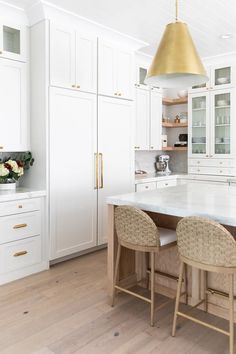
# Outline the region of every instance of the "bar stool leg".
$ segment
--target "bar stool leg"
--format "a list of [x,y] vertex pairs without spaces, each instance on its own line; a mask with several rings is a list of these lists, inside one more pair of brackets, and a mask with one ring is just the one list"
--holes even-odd
[[111,305],[113,308],[115,299],[115,294],[116,290],[115,287],[117,280],[119,265],[121,250],[121,246],[122,245],[118,244],[118,247],[116,260],[114,276],[113,291],[112,296],[112,300]]
[[154,315],[155,297],[155,253],[153,252],[151,252],[151,320],[150,322],[151,326],[154,326]]
[[188,305],[188,283],[187,268],[187,264],[185,264],[184,267],[184,274],[185,280],[184,278],[185,288],[185,294],[186,292],[185,297],[185,304]]
[[208,287],[208,272],[206,271],[205,270],[203,275],[204,277],[204,311],[207,312],[208,312],[208,295],[207,291]]
[[233,354],[234,352],[234,274],[230,274],[230,280],[229,299],[229,330],[230,334],[229,341],[230,354]]
[[[147,252],[145,253],[146,265],[146,270],[148,270],[149,266],[149,257],[150,259],[149,254],[149,252]],[[149,289],[149,281],[150,279],[149,272],[146,272],[146,288]]]
[[176,332],[176,328],[177,318],[178,315],[177,314],[179,307],[180,298],[183,275],[184,267],[184,263],[185,262],[181,261],[179,274],[179,278],[178,282],[177,291],[175,307],[173,323],[172,330],[172,336],[174,337]]

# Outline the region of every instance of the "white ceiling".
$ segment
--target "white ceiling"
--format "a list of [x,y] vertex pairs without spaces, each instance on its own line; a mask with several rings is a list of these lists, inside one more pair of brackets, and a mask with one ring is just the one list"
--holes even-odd
[[[150,43],[148,48],[142,50],[149,54],[154,54],[166,24],[174,20],[175,4],[175,0],[48,0],[53,4],[119,31]],[[187,23],[199,52],[202,57],[212,56],[229,52],[236,51],[236,0],[179,0],[179,14],[180,19]],[[12,4],[27,8],[36,0],[8,0]],[[232,33],[235,35],[230,39],[224,40],[220,39],[220,34]]]

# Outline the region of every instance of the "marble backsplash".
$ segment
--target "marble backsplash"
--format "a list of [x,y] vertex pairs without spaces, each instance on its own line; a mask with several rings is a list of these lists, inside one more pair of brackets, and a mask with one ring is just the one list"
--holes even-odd
[[[140,169],[145,171],[149,173],[151,173],[155,172],[155,162],[158,155],[163,154],[163,151],[136,151],[135,154],[135,169]],[[169,166],[172,172],[177,173],[187,173],[187,152],[170,152],[166,153],[170,156],[170,164]]]

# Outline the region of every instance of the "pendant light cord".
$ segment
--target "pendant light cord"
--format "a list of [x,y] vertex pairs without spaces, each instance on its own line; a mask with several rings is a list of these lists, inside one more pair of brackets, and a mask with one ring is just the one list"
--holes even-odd
[[178,0],[176,0],[176,5],[175,3],[176,7],[176,14],[175,19],[177,23],[178,21]]

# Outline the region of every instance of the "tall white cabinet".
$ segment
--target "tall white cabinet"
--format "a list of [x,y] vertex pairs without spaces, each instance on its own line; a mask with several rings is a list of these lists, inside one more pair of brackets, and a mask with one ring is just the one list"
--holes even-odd
[[94,157],[97,149],[97,128],[96,105],[96,96],[92,94],[71,91],[65,89],[51,88],[50,93],[50,225],[51,247],[51,259],[65,256],[92,247],[96,245],[96,234],[97,212],[96,204],[97,198],[97,194],[95,188],[95,174],[94,167],[95,161]]

